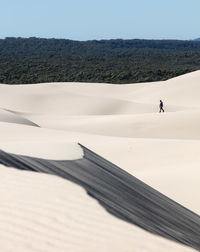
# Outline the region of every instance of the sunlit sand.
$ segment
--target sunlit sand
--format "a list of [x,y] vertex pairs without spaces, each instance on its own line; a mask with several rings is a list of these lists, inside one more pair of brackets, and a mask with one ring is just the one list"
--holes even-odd
[[[59,160],[73,160],[82,158],[83,154],[81,149],[77,144],[80,143],[187,208],[199,215],[200,211],[199,190],[200,173],[199,169],[200,159],[199,151],[200,147],[200,70],[167,81],[150,83],[119,85],[87,83],[50,83],[30,85],[0,85],[0,130],[1,134],[0,149],[7,152],[41,158]],[[91,252],[95,251],[144,252],[193,251],[193,249],[149,233],[140,228],[123,221],[111,215],[94,199],[87,195],[84,189],[73,183],[55,176],[27,171],[22,171],[1,165],[0,192],[0,221],[0,247],[2,251],[54,251]],[[164,103],[165,113],[159,113],[159,102],[161,98]]]

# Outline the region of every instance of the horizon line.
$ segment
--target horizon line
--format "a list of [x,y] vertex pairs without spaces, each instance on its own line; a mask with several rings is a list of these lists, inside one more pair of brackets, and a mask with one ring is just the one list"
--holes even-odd
[[0,40],[13,39],[50,39],[67,40],[76,41],[80,42],[95,41],[101,41],[118,40],[146,40],[163,41],[198,41],[200,40],[200,36],[199,38],[191,39],[187,39],[169,38],[162,38],[158,39],[146,38],[112,38],[108,39],[108,38],[95,39],[82,40],[66,38],[50,37],[42,37],[32,36],[28,37],[18,36],[7,36],[3,38],[0,38]]

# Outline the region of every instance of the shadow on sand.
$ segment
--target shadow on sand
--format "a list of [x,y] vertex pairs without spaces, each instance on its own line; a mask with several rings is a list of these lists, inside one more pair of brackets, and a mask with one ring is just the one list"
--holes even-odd
[[31,157],[7,153],[0,150],[0,163],[6,166],[19,169],[46,173],[56,175],[73,182],[83,187],[89,195],[96,199],[108,212],[123,220],[136,225],[152,233],[183,244],[191,247],[200,251],[200,216],[194,213],[162,194],[110,162],[81,145],[80,145],[84,152],[83,158],[75,160],[63,160],[59,161],[42,159]]

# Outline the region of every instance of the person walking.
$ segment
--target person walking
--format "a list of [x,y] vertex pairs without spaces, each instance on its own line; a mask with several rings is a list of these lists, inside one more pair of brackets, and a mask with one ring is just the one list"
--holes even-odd
[[163,106],[163,102],[164,101],[160,100],[160,104],[159,107],[160,109],[159,113],[162,112],[164,112]]

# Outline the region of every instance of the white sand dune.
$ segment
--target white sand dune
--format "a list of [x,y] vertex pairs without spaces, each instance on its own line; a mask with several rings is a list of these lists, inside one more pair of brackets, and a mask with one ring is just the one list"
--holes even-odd
[[127,100],[132,99],[137,102],[148,103],[155,103],[162,99],[168,103],[166,104],[195,108],[199,108],[200,104],[198,97],[198,94],[200,90],[199,80],[200,78],[200,70],[192,73],[187,74],[171,79],[162,83],[153,83],[149,85],[148,84],[142,84],[141,87],[131,93],[131,92],[126,96]]
[[8,168],[1,167],[1,177],[3,177],[0,187],[0,196],[1,200],[0,213],[1,226],[0,229],[0,244],[2,251],[46,251],[50,252],[61,251],[131,251],[184,251],[184,252],[193,250],[153,235],[118,219],[109,214],[92,199],[87,195],[83,189],[68,181],[52,176],[29,172],[24,172]]
[[0,121],[3,122],[13,123],[29,125],[30,126],[37,126],[36,124],[27,119],[22,117],[22,116],[19,115],[14,113],[14,112],[3,109],[0,108]]
[[[0,149],[13,153],[50,159],[64,160],[80,158],[82,154],[75,144],[79,142],[140,179],[169,197],[200,215],[200,204],[198,200],[200,175],[199,167],[200,161],[200,130],[200,101],[198,95],[200,91],[200,70],[163,82],[138,84],[120,85],[85,83],[55,83],[31,85],[0,85],[0,121],[0,130],[1,134]],[[191,249],[156,236],[114,217],[108,213],[93,199],[86,195],[84,190],[70,182],[53,176],[28,172],[7,168],[2,165],[0,189],[1,206],[0,247],[2,251],[133,251],[193,251]],[[164,102],[166,113],[158,114],[158,107],[161,98]]]
[[87,133],[92,134],[121,137],[136,138],[156,138],[179,139],[200,139],[200,131],[197,130],[200,128],[200,110],[193,111],[185,111],[173,113],[166,113],[161,115],[158,113],[154,113],[131,115],[118,115],[84,116],[69,116],[35,115],[24,115],[28,118],[36,123],[42,127],[55,129],[62,130],[75,131]]

